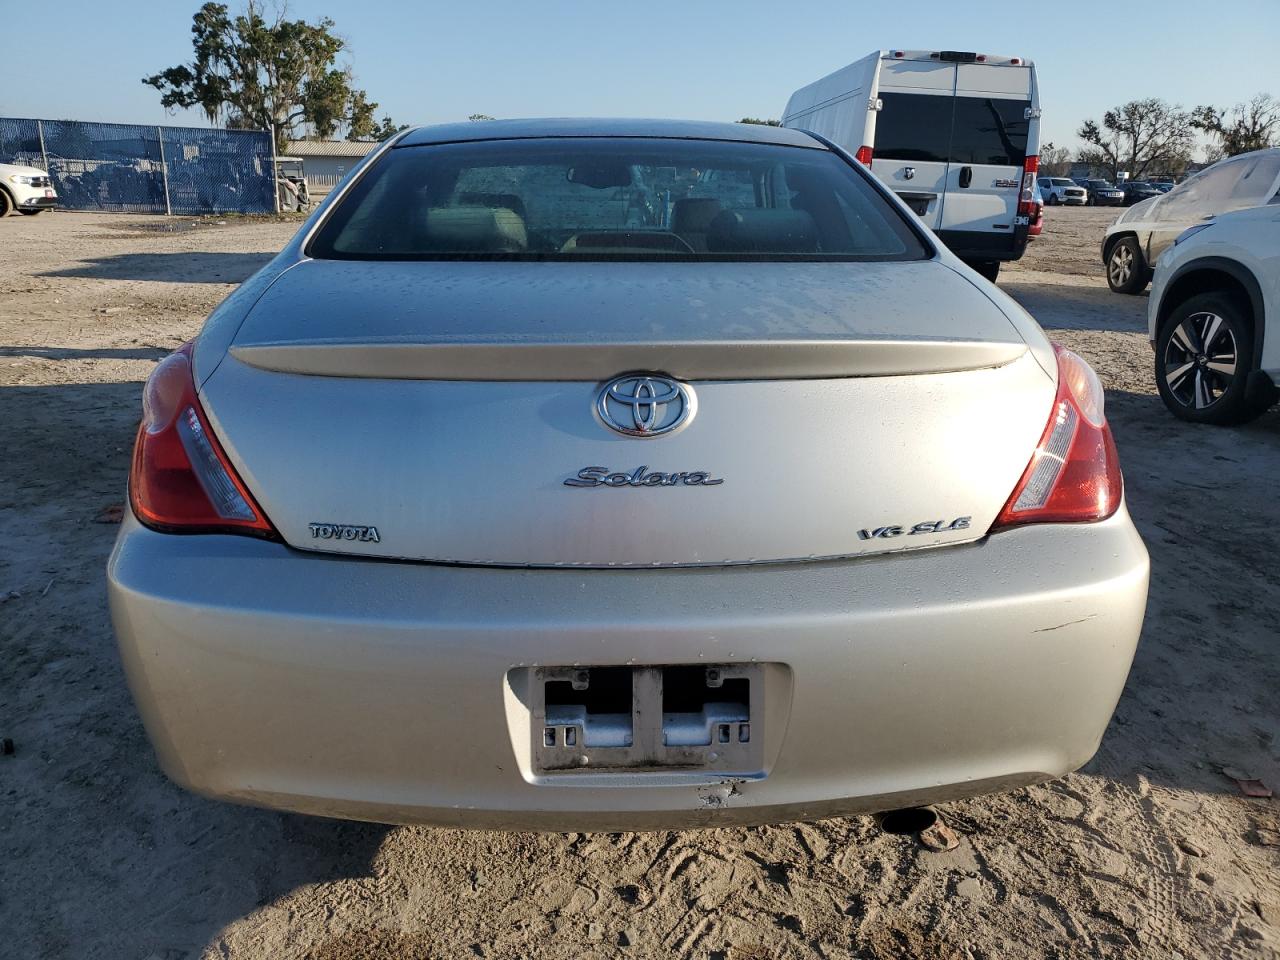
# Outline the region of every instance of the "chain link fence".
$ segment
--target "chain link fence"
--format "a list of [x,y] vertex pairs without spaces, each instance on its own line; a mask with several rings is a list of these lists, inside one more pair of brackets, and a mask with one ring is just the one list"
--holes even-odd
[[0,162],[33,166],[46,170],[52,179],[60,207],[78,210],[173,214],[237,213],[269,213],[275,211],[275,178],[272,137],[266,132],[87,122],[0,118]]

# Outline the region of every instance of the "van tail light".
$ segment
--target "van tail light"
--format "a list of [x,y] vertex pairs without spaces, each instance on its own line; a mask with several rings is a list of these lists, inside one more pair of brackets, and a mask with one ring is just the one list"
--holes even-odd
[[855,155],[855,159],[864,166],[870,167],[873,159],[873,148],[867,145],[863,145],[858,148]]
[[1021,184],[1018,207],[1018,214],[1022,216],[1032,216],[1034,212],[1033,208],[1035,200],[1035,184],[1038,172],[1038,166],[1039,156],[1027,156],[1024,161],[1024,173]]
[[192,366],[193,343],[187,343],[159,363],[145,384],[143,396],[143,417],[137,436],[129,480],[130,505],[139,521],[149,527],[167,532],[238,533],[277,539],[278,535],[234,471],[212,430],[197,397]]
[[1119,507],[1124,489],[1116,446],[1105,418],[1103,388],[1096,374],[1081,357],[1055,344],[1059,376],[1058,387],[1049,422],[1026,470],[991,528],[991,533],[1030,523],[1096,522],[1112,516]]

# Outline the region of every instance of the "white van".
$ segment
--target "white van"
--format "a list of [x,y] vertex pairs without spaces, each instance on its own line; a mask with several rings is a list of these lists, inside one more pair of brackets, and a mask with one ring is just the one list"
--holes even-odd
[[1034,63],[1027,59],[952,51],[879,50],[793,93],[784,111],[782,125],[810,131],[847,150],[870,168],[907,203],[953,252],[994,281],[1001,261],[1019,259],[1026,247],[1035,198],[1035,178],[1038,165],[1040,108]]

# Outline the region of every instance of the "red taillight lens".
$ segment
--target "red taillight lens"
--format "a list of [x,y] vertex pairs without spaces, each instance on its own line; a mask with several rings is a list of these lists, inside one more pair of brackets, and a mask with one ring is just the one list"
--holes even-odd
[[1021,185],[1018,207],[1018,214],[1024,216],[1031,216],[1034,212],[1033,208],[1035,200],[1035,183],[1038,171],[1038,156],[1027,156],[1024,161],[1024,174]]
[[152,528],[173,532],[222,532],[274,537],[277,533],[234,472],[210,427],[197,398],[191,364],[192,344],[188,343],[159,363],[144,387],[143,418],[137,436],[129,481],[130,503],[139,521]]
[[865,166],[870,166],[873,159],[873,150],[871,146],[863,145],[858,148],[855,155],[857,161]]
[[1026,470],[992,527],[992,532],[1030,523],[1099,521],[1111,516],[1118,509],[1124,488],[1116,447],[1104,415],[1104,395],[1100,380],[1084,360],[1069,350],[1055,345],[1060,378],[1050,420]]

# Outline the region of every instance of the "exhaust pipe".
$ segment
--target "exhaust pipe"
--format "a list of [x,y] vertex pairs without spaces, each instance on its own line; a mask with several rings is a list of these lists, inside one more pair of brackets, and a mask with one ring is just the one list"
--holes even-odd
[[909,807],[877,813],[873,816],[883,832],[892,835],[916,835],[933,826],[939,820],[936,811],[930,807]]

